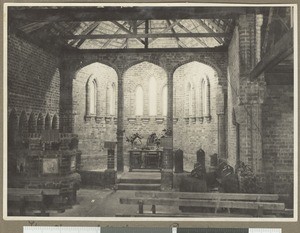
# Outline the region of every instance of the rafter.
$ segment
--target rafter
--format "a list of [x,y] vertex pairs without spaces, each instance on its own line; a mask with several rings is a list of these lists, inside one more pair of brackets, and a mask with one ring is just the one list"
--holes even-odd
[[[108,40],[104,43],[102,47],[103,49],[107,48],[107,47],[111,42],[113,39],[110,39]],[[114,34],[117,34],[121,31],[123,30],[119,27],[115,32]],[[120,24],[125,27],[125,25],[128,23],[126,22],[122,23],[124,24]],[[126,40],[125,41],[126,43]]]
[[[213,33],[214,31],[204,22],[200,19],[196,21],[208,32]],[[214,38],[219,44],[223,44],[224,42],[221,38],[215,37]]]
[[[116,21],[110,21],[117,26],[123,31],[130,34],[134,35],[137,33],[131,32],[131,30],[128,30],[125,26],[121,24]],[[139,38],[134,38],[136,39],[141,43],[144,45],[145,45],[145,42]],[[135,25],[137,29],[137,24],[135,24]]]
[[[107,34],[87,35],[67,35],[63,37],[66,39],[108,39],[129,38],[171,38],[175,36],[180,38],[181,37],[188,37],[196,39],[198,41],[200,37],[204,38],[211,37],[227,37],[230,35],[226,33],[193,33],[189,30],[184,27],[183,26],[184,30],[188,33],[175,33],[177,34],[169,33],[161,33],[141,34]],[[200,42],[204,44],[203,40]]]
[[[184,48],[188,47],[181,41],[180,40],[176,35],[176,33],[173,27],[171,27],[171,30],[174,35],[176,40],[179,47],[186,47]],[[170,20],[166,20],[168,25],[169,28],[171,25],[171,24]]]
[[[181,20],[177,20],[176,22],[171,23],[171,25],[170,25],[166,28],[159,33],[163,33],[167,32],[174,27],[179,23],[180,23]],[[157,38],[153,38],[149,43],[149,44],[153,43],[156,39],[159,39]]]
[[[202,34],[204,34],[211,35],[206,37],[216,37],[213,34],[217,35],[214,33],[193,33],[188,29],[185,27],[180,23],[178,23],[178,26],[188,34],[194,34],[195,36],[195,37],[193,37],[197,42],[204,46],[208,46],[207,45],[203,40],[199,39],[199,37],[205,37],[200,35]],[[200,36],[197,36],[195,35],[199,35]]]
[[[99,23],[100,22],[95,22],[91,24],[84,30],[83,30],[82,34],[86,35],[87,34],[91,31],[93,31],[98,27]],[[78,40],[74,40],[72,41],[68,44],[72,46],[75,45],[78,41],[79,44],[81,41],[80,39],[79,43]],[[79,45],[80,46],[83,42]]]

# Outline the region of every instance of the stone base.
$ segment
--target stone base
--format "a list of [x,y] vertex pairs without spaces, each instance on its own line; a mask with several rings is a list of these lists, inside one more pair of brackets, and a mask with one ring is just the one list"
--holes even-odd
[[161,190],[164,191],[168,191],[172,190],[173,186],[173,171],[170,169],[163,169],[161,172]]

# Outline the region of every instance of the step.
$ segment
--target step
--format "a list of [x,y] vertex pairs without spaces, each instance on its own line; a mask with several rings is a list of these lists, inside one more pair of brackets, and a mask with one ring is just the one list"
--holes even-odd
[[118,190],[160,190],[160,184],[141,184],[125,183],[121,183],[119,184],[118,185]]
[[132,172],[155,172],[155,173],[159,172],[160,174],[161,170],[159,169],[154,169],[156,168],[152,169],[150,168],[146,169],[146,168],[141,169],[135,168],[137,169],[132,169],[131,173]]
[[122,184],[126,183],[141,184],[159,184],[161,183],[161,179],[160,178],[158,179],[149,179],[133,178],[120,178],[119,180],[118,178],[118,183],[122,183]]

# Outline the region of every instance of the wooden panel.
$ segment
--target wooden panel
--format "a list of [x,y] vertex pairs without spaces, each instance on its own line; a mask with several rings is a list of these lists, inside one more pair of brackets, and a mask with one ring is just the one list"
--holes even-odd
[[60,190],[58,189],[34,189],[16,188],[8,188],[8,195],[19,195],[23,196],[28,195],[42,194],[43,192],[43,195],[59,195]]
[[135,195],[136,197],[155,198],[177,198],[196,199],[200,199],[221,200],[239,200],[258,201],[276,201],[279,199],[279,195],[275,194],[255,194],[233,193],[201,193],[179,192],[144,192],[140,191],[142,192],[136,192]]
[[249,209],[257,209],[260,207],[264,209],[265,210],[284,210],[286,206],[282,203],[257,202],[234,201],[227,201],[205,200],[196,200],[174,199],[155,199],[157,198],[152,199],[150,198],[146,199],[142,198],[143,199],[137,198],[120,198],[120,203],[123,204],[137,204],[137,205],[142,202],[145,205],[156,205],[175,206],[179,206],[202,207],[207,207],[216,208],[214,207],[222,208],[226,208]]

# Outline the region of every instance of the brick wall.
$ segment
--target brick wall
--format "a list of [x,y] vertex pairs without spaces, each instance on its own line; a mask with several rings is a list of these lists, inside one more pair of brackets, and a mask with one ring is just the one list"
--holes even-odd
[[[205,151],[206,157],[206,164],[208,167],[210,159],[209,155],[211,155],[218,152],[218,121],[216,109],[217,97],[218,80],[216,72],[208,66],[197,62],[191,62],[180,67],[175,71],[174,76],[174,118],[178,119],[178,121],[174,123],[174,147],[179,148],[184,151],[184,169],[188,171],[192,170],[196,161],[196,151],[201,148]],[[204,111],[201,105],[201,99],[202,92],[201,88],[202,80],[206,78],[207,76],[210,86],[210,119],[205,117]],[[190,83],[193,94],[192,109],[193,107],[192,116],[188,111],[189,106],[187,99],[188,86]]]
[[52,122],[54,115],[58,120],[59,110],[60,88],[60,74],[58,69],[59,59],[55,56],[46,52],[38,47],[19,38],[14,35],[9,35],[8,40],[8,109],[9,113],[14,108],[19,118],[22,111],[24,111],[23,118],[28,120],[31,113],[35,120],[35,124],[37,124],[38,115],[42,116],[42,123],[48,113],[50,117],[50,122]]
[[[94,63],[85,67],[78,71],[73,82],[73,110],[75,115],[74,118],[74,132],[79,135],[79,148],[82,152],[82,162],[83,170],[94,170],[105,169],[107,164],[107,151],[104,147],[104,141],[109,140],[116,141],[116,115],[110,115],[108,102],[110,98],[106,91],[111,91],[110,89],[113,83],[116,87],[116,95],[117,93],[117,74],[113,69],[105,65],[98,63]],[[87,102],[86,101],[87,83],[89,79],[95,79],[97,83],[97,94],[98,98],[97,105],[96,114],[91,116],[87,116],[86,106]],[[117,101],[117,95],[115,99]]]
[[293,127],[294,123],[293,110],[293,85],[267,85],[266,98],[262,109],[263,119],[262,117],[263,127],[263,145],[264,169],[267,175],[266,179],[267,191],[277,193],[286,193],[291,190],[293,183],[293,178],[294,136],[293,138],[294,132]]

